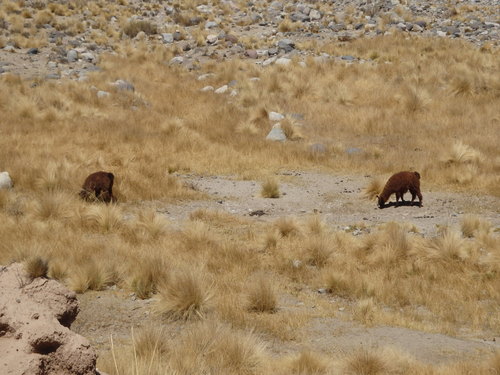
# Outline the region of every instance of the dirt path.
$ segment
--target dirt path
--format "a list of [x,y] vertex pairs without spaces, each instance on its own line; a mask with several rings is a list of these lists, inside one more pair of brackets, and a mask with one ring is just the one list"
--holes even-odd
[[[320,214],[325,222],[337,229],[361,223],[368,227],[389,221],[410,222],[415,225],[424,236],[435,234],[438,226],[459,224],[465,214],[477,214],[491,222],[494,227],[500,227],[500,200],[494,197],[429,191],[425,189],[425,179],[422,183],[423,207],[412,206],[388,207],[381,210],[376,207],[376,202],[363,199],[362,190],[372,177],[354,176],[341,176],[310,172],[285,172],[282,177],[290,182],[280,182],[281,197],[277,199],[262,198],[260,195],[261,183],[256,181],[243,181],[217,176],[178,175],[178,177],[211,196],[211,200],[190,202],[180,205],[167,205],[159,210],[174,221],[188,217],[190,212],[200,209],[216,209],[237,215],[248,216],[252,211],[263,210],[264,216],[252,216],[257,220],[273,220],[278,217],[289,216],[301,217],[315,212]],[[407,193],[406,200],[410,199],[411,195]],[[396,197],[392,196],[390,200],[394,201]]]

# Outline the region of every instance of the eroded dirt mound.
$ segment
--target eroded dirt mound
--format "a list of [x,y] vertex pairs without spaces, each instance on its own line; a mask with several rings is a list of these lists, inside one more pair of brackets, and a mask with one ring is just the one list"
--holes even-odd
[[23,374],[30,375],[55,374],[75,374],[84,375],[96,374],[96,353],[85,338],[72,332],[69,328],[79,312],[79,306],[75,294],[56,281],[42,278],[31,279],[26,273],[21,264],[14,264],[7,267],[0,266],[0,354],[0,373],[5,374]]

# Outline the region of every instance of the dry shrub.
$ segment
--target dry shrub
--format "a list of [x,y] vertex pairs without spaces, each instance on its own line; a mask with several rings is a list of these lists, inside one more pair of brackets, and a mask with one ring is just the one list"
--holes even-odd
[[382,190],[383,190],[384,184],[383,180],[380,178],[373,178],[375,179],[371,179],[367,186],[363,189],[363,196],[369,200],[375,200],[377,196],[381,194]]
[[350,279],[348,276],[343,273],[336,271],[326,270],[324,274],[324,278],[326,287],[329,292],[335,295],[341,296],[345,297],[350,295],[355,287],[354,280]]
[[265,277],[264,275],[261,275],[257,277],[257,280],[253,284],[249,286],[248,297],[248,308],[250,311],[266,313],[272,313],[276,311],[277,307],[277,298],[271,281],[269,277]]
[[268,179],[262,183],[261,194],[262,197],[267,198],[280,198],[279,185],[276,180],[272,179]]
[[157,292],[159,285],[165,281],[168,275],[168,266],[164,257],[151,257],[147,256],[139,260],[140,266],[133,269],[132,272],[134,276],[131,283],[131,288],[137,296],[142,299],[150,298],[153,294]]
[[322,220],[320,215],[316,214],[314,214],[309,217],[306,223],[307,228],[308,228],[310,233],[314,235],[319,235],[323,233],[324,233],[326,226],[324,222]]
[[131,38],[134,38],[139,32],[143,31],[147,35],[152,35],[157,33],[157,25],[147,20],[140,20],[136,21],[131,21],[127,23],[123,29],[124,33]]
[[36,16],[35,17],[35,25],[39,28],[46,24],[52,24],[54,20],[54,17],[50,11],[46,10],[41,10],[43,11],[38,12]]
[[483,161],[484,158],[481,153],[470,146],[465,144],[461,141],[456,141],[443,159],[443,160],[447,165],[460,164],[467,164],[472,163],[477,164]]
[[182,271],[177,271],[166,281],[158,287],[159,299],[157,306],[157,311],[163,316],[175,320],[179,319],[183,320],[187,320],[195,318],[203,318],[210,305],[212,297],[212,287],[206,276],[199,270],[186,269]]
[[25,269],[31,279],[34,279],[40,277],[47,277],[49,266],[48,260],[40,256],[32,256],[25,260],[24,265],[25,263]]
[[328,236],[312,236],[314,237],[307,238],[303,246],[303,256],[306,262],[310,265],[315,266],[320,268],[326,265],[333,251],[332,244]]
[[71,217],[70,211],[71,209],[68,202],[70,199],[67,194],[59,192],[54,192],[50,193],[40,194],[37,200],[33,201],[29,206],[28,210],[32,213],[34,217],[41,220],[54,219],[65,219]]
[[466,237],[476,237],[479,235],[487,235],[491,228],[491,223],[474,215],[465,215],[461,221],[461,228],[462,234]]
[[345,372],[346,374],[359,375],[375,375],[382,374],[386,373],[387,366],[383,360],[377,354],[371,353],[365,349],[361,349],[356,352],[348,357],[346,361]]
[[292,218],[282,217],[275,221],[274,225],[282,237],[287,237],[295,235],[299,235],[300,231],[299,227],[295,219]]
[[180,374],[206,374],[211,373],[243,375],[262,374],[265,349],[265,345],[251,333],[235,331],[227,326],[210,321],[204,321],[193,326],[187,330],[176,344],[170,358],[170,364],[173,372]]
[[374,321],[376,310],[376,306],[374,302],[373,298],[369,298],[358,301],[358,302],[354,310],[354,318],[366,325],[371,325]]
[[122,209],[118,205],[114,204],[95,204],[90,207],[84,215],[84,219],[86,223],[88,223],[91,228],[104,232],[114,232],[122,229],[124,225]]
[[169,352],[169,343],[167,339],[168,336],[164,333],[163,326],[159,330],[158,325],[148,324],[137,332],[134,336],[134,348],[138,358],[146,360],[154,360],[154,358],[163,356]]
[[96,262],[92,260],[81,264],[81,263],[70,271],[68,273],[68,287],[77,293],[83,293],[88,290],[101,290],[109,284],[110,279],[109,275],[100,264],[94,263]]
[[300,23],[291,21],[287,16],[278,26],[278,30],[282,32],[292,32],[296,30],[301,27],[301,24]]
[[321,356],[319,354],[309,350],[304,350],[299,354],[285,363],[282,369],[284,371],[282,373],[301,375],[319,375],[328,373],[328,362]]

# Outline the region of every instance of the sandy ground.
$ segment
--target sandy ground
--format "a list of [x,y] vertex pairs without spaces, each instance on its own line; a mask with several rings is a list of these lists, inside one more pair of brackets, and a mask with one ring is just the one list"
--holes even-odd
[[[331,229],[342,229],[362,222],[367,230],[388,221],[409,222],[415,225],[423,236],[434,236],[438,226],[447,225],[458,226],[463,214],[478,213],[496,228],[500,226],[500,200],[494,197],[488,197],[430,191],[425,188],[425,178],[422,182],[423,208],[411,205],[378,209],[375,203],[362,198],[362,189],[370,180],[371,176],[340,176],[310,172],[284,172],[279,176],[281,197],[277,199],[260,198],[261,183],[257,181],[244,181],[218,176],[177,175],[186,183],[209,196],[207,200],[170,204],[147,202],[175,223],[181,223],[192,212],[199,209],[215,209],[260,221],[272,221],[279,217],[288,216],[300,218],[317,212]],[[343,354],[358,348],[393,347],[408,353],[421,361],[436,364],[459,359],[474,358],[500,349],[500,338],[493,335],[477,337],[464,334],[459,338],[396,327],[379,326],[367,327],[351,320],[350,301],[335,300],[329,295],[324,295],[324,302],[341,306],[344,301],[347,309],[341,308],[331,317],[312,318],[297,334],[301,339],[283,342],[270,339],[270,351],[279,354],[285,354],[307,348],[331,354]],[[133,295],[122,290],[111,289],[101,292],[88,292],[79,296],[82,310],[72,328],[89,339],[93,344],[102,349],[109,346],[111,333],[115,342],[126,341],[130,336],[132,327],[138,327],[157,319],[152,310],[154,301],[136,299]],[[293,296],[285,293],[280,296],[280,309],[293,313],[316,308],[309,301],[316,298],[318,291],[307,288],[300,296]],[[180,323],[170,323],[166,334],[175,336],[181,329]],[[263,215],[251,215],[251,212],[262,210]]]
[[[426,190],[424,178],[422,182],[423,208],[410,204],[398,207],[388,204],[387,208],[379,209],[374,201],[369,201],[363,197],[362,191],[372,178],[371,176],[341,176],[310,172],[287,171],[276,177],[283,179],[279,184],[281,197],[275,200],[260,197],[261,183],[256,181],[244,181],[217,176],[179,175],[184,181],[197,189],[210,195],[212,200],[188,202],[178,205],[168,205],[158,210],[174,221],[188,217],[192,211],[203,208],[221,210],[236,215],[249,216],[252,212],[260,210],[265,214],[261,216],[250,216],[258,220],[274,220],[278,217],[291,216],[299,218],[314,213],[319,213],[324,221],[335,229],[343,229],[347,226],[362,223],[368,227],[391,221],[410,222],[415,225],[424,236],[435,235],[438,226],[459,224],[465,214],[478,214],[492,223],[494,227],[500,227],[500,200],[494,197],[439,192]],[[411,200],[411,194],[407,193],[404,199]],[[395,202],[394,194],[389,201]]]

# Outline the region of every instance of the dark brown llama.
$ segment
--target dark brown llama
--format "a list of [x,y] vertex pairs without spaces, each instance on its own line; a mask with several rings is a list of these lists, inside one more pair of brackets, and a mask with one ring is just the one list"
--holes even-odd
[[112,190],[114,180],[114,176],[112,173],[101,171],[90,174],[85,180],[80,193],[80,197],[85,200],[90,201],[96,200],[101,201],[108,203],[117,201],[113,195]]
[[403,197],[405,193],[409,191],[412,195],[412,203],[417,195],[419,199],[419,206],[422,206],[422,195],[420,191],[420,174],[416,172],[403,171],[392,175],[388,180],[382,192],[378,197],[378,204],[379,208],[383,208],[386,202],[394,192],[396,195],[396,205],[399,205],[399,198],[403,202],[405,202]]

